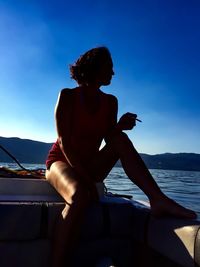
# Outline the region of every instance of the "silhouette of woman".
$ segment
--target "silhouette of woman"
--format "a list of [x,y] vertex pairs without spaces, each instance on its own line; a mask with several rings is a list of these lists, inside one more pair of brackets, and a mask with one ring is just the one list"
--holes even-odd
[[[170,215],[178,217],[195,218],[196,214],[192,211],[185,208],[167,197],[160,189],[152,177],[150,173],[128,137],[122,130],[130,130],[136,125],[137,115],[130,113],[124,114],[117,123],[118,102],[116,97],[101,91],[99,87],[109,85],[114,74],[113,68],[113,64],[110,52],[106,47],[99,47],[90,50],[84,54],[77,60],[75,64],[70,66],[71,77],[77,81],[78,87],[71,89],[65,89],[61,90],[55,110],[55,118],[58,137],[56,142],[50,151],[46,163],[47,167],[46,178],[66,201],[66,205],[59,222],[55,235],[55,239],[53,251],[53,259],[52,263],[54,267],[63,266],[64,256],[67,252],[70,255],[78,235],[82,217],[89,202],[97,198],[95,183],[104,180],[119,158],[120,159],[125,172],[130,179],[134,183],[146,194],[149,199],[151,207],[151,213],[155,216]],[[105,146],[100,150],[100,146],[103,139],[105,140]]]

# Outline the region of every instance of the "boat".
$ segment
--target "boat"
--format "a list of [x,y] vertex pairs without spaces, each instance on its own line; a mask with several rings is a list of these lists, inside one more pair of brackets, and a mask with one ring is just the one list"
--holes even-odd
[[[200,221],[196,220],[177,219],[168,217],[159,219],[152,217],[148,205],[135,200],[130,199],[125,196],[118,196],[106,193],[102,184],[97,185],[100,198],[99,202],[91,204],[87,211],[84,222],[82,226],[80,239],[73,256],[74,267],[82,266],[83,267],[109,267],[113,266],[120,267],[144,267],[148,266],[177,267],[196,267],[200,266]],[[65,205],[64,200],[46,180],[36,178],[0,177],[0,267],[45,267],[50,266],[52,239],[57,219]]]

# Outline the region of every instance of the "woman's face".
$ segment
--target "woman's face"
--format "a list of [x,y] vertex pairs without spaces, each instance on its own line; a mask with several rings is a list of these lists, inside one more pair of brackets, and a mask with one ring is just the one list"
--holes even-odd
[[111,81],[112,77],[114,74],[113,67],[113,63],[111,58],[107,59],[109,60],[103,62],[99,71],[98,72],[97,79],[100,85],[109,85]]

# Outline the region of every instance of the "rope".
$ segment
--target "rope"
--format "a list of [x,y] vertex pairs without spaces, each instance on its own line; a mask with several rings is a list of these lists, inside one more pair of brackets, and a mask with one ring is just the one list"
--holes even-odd
[[2,149],[7,155],[13,159],[22,170],[27,172],[31,174],[35,177],[40,178],[44,178],[44,175],[42,175],[44,174],[37,172],[42,170],[44,169],[31,170],[27,169],[22,165],[20,163],[10,152],[1,145],[0,144],[0,149]]
[[0,144],[0,148],[9,156],[15,161],[20,168],[26,171],[30,171],[28,170],[20,164],[20,162],[7,150],[1,145]]

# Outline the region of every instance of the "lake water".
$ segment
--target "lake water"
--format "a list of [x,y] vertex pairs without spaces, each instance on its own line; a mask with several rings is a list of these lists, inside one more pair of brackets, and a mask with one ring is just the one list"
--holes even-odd
[[[151,169],[150,171],[159,186],[166,195],[186,207],[194,210],[198,215],[198,219],[200,219],[200,172],[188,171],[161,170]],[[112,172],[109,175],[105,182],[107,187],[111,192],[129,194],[133,196],[133,199],[145,201],[149,201],[146,196],[137,186],[132,183],[124,173],[123,168],[113,168]]]
[[[193,209],[198,215],[198,219],[200,219],[200,172],[188,171],[161,170],[160,170],[151,169],[150,171],[152,175],[164,193],[168,196],[184,206]],[[109,192],[121,194],[125,194],[132,195],[133,199],[137,200],[148,201],[144,193],[136,186],[131,182],[125,174],[122,168],[115,166],[105,181],[105,184]],[[29,164],[23,164],[24,168],[31,169],[45,168],[45,165],[39,164],[41,165]],[[14,169],[18,167],[14,164],[10,164],[0,163],[1,166],[5,166]]]

